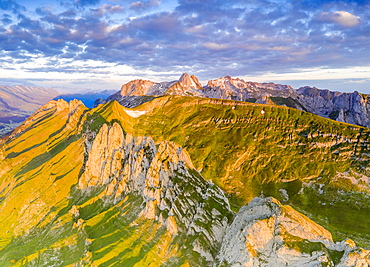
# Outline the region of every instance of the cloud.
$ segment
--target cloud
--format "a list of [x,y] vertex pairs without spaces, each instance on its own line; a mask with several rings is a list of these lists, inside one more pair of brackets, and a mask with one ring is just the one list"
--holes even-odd
[[353,27],[359,24],[360,22],[360,18],[346,11],[335,11],[331,12],[322,12],[318,17],[318,19],[324,22],[337,23],[345,27]]
[[64,0],[59,3],[63,6],[68,7],[74,6],[78,8],[84,8],[88,6],[93,6],[99,4],[101,0]]
[[117,13],[121,13],[125,11],[125,10],[122,6],[118,5],[115,5],[113,6],[109,4],[103,4],[103,5],[96,9],[92,9],[92,12],[93,10],[95,16],[100,16],[109,15]]
[[228,46],[230,45],[224,44],[219,44],[211,42],[209,43],[207,43],[203,44],[204,47],[208,49],[214,50],[216,51],[225,50],[231,47]]
[[[315,7],[299,4],[295,1],[257,0],[250,1],[192,0],[179,0],[177,6],[166,7],[169,2],[164,1],[160,6],[158,1],[122,1],[105,0],[83,1],[67,0],[69,4],[62,7],[55,8],[48,6],[25,12],[21,15],[13,14],[11,8],[1,17],[4,21],[0,28],[0,59],[8,55],[19,67],[22,62],[32,61],[33,57],[45,59],[45,69],[40,68],[29,70],[33,72],[55,68],[67,60],[84,62],[95,61],[108,63],[116,66],[127,65],[134,70],[148,70],[152,72],[189,72],[199,75],[201,80],[228,74],[234,76],[264,72],[287,72],[291,69],[310,68],[325,66],[338,68],[352,66],[364,66],[369,63],[363,55],[370,53],[369,42],[370,14],[353,2],[348,3],[328,1],[317,1]],[[71,74],[79,69],[65,69],[58,67],[59,71],[63,70]],[[332,6],[348,11],[330,12]],[[85,68],[89,73],[92,68]],[[357,23],[355,28],[353,20]]]
[[5,25],[7,25],[13,22],[13,20],[12,20],[10,15],[6,14],[4,14],[1,16],[1,20],[0,21]]
[[16,14],[20,13],[22,11],[26,11],[25,7],[24,7],[20,5],[15,1],[11,0],[6,0],[4,1],[0,1],[0,10],[11,11]]
[[161,4],[161,2],[157,0],[149,0],[145,1],[139,1],[132,3],[131,2],[130,9],[137,11],[142,11],[147,10],[151,8],[155,7]]

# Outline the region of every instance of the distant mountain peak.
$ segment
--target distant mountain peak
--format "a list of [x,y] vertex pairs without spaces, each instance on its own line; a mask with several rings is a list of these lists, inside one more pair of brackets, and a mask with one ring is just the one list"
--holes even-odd
[[148,80],[138,79],[137,79],[132,81],[131,81],[123,85],[122,84],[121,90],[119,93],[120,95],[125,96],[135,96],[133,95],[139,96],[146,95],[149,90],[153,84],[155,84],[156,83]]
[[184,87],[198,89],[202,89],[202,86],[198,79],[195,75],[191,75],[191,76],[187,73],[183,73],[179,80],[179,81]]
[[190,75],[187,73],[183,73],[180,78],[179,81],[182,82],[185,80],[186,80],[190,79]]
[[125,105],[131,107],[136,106],[130,103],[131,99],[136,103],[142,103],[150,100],[145,100],[145,98],[137,99],[137,97],[148,96],[156,97],[166,95],[191,96],[224,99],[260,103],[281,105],[307,111],[328,118],[353,124],[370,127],[370,103],[369,98],[364,95],[357,92],[351,93],[345,93],[320,89],[307,86],[295,89],[289,85],[266,82],[260,83],[258,82],[246,81],[240,78],[234,78],[228,75],[208,81],[206,86],[202,86],[197,77],[188,73],[183,73],[178,80],[167,82],[163,82],[157,83],[150,81],[138,79],[123,85],[121,91],[108,98],[107,101],[116,100]]

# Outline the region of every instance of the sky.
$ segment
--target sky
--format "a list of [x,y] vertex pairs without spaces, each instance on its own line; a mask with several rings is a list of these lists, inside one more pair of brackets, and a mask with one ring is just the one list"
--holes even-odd
[[250,81],[288,84],[296,88],[307,85],[325,89],[347,92],[357,91],[370,94],[370,0],[348,1],[322,0],[251,0],[247,1],[203,0],[15,0],[0,0],[0,84],[32,84],[64,91],[76,92],[82,90],[118,90],[122,84],[134,79],[145,79],[157,82],[177,80],[185,72],[197,76],[204,86],[207,81],[228,75]]

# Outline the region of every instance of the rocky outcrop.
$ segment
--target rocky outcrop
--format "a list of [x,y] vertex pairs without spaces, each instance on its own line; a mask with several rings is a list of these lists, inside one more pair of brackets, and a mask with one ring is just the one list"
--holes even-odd
[[85,170],[79,181],[79,188],[88,192],[97,186],[105,186],[105,196],[112,196],[118,200],[123,196],[132,193],[142,196],[145,204],[140,213],[141,217],[155,220],[164,225],[171,234],[184,234],[195,237],[191,243],[192,248],[209,262],[213,262],[230,217],[232,213],[227,199],[221,190],[205,180],[195,171],[187,152],[173,142],[165,141],[156,145],[151,137],[135,137],[124,134],[119,124],[115,123],[110,127],[104,123],[92,144],[87,146],[92,148],[86,151],[88,158],[85,166]]
[[[242,207],[231,224],[226,231],[218,259],[223,264],[230,266],[333,266],[368,266],[370,263],[370,251],[357,248],[353,241],[349,240],[338,243],[334,243],[329,232],[289,206],[283,205],[275,199],[270,197],[265,199],[257,198],[253,199],[247,206]],[[339,263],[332,255],[341,251],[342,256]]]
[[203,88],[199,81],[194,75],[190,76],[189,74],[185,73],[180,77],[179,81],[169,87],[164,93],[164,95],[172,95],[189,96],[193,96],[204,97],[202,90]]
[[[104,195],[113,197],[117,201],[127,194],[134,193],[143,197],[144,205],[140,210],[140,217],[154,220],[164,225],[172,235],[183,235],[195,237],[191,243],[192,250],[198,253],[209,263],[218,266],[285,266],[318,266],[324,264],[331,266],[359,266],[370,263],[369,251],[357,247],[353,241],[349,240],[334,244],[331,233],[291,207],[283,204],[273,198],[254,198],[248,205],[241,208],[231,222],[232,214],[228,200],[219,188],[204,180],[194,167],[187,152],[173,142],[166,141],[156,144],[151,137],[135,137],[124,133],[120,125],[115,123],[111,126],[104,124],[87,151],[88,158],[82,175],[79,181],[79,188],[88,192],[97,186],[104,186]],[[340,261],[332,255],[336,253],[342,254]],[[75,207],[71,212],[77,214]]]
[[[359,247],[350,239],[335,243],[328,231],[289,206],[283,205],[274,198],[255,198],[236,213],[231,210],[229,200],[218,186],[207,180],[195,169],[188,153],[179,145],[169,140],[179,140],[166,136],[156,135],[153,125],[147,125],[153,137],[141,136],[129,127],[144,127],[148,121],[158,120],[160,132],[167,126],[155,117],[153,110],[128,110],[113,102],[89,112],[78,100],[68,103],[60,100],[50,102],[31,117],[18,136],[0,140],[0,194],[1,236],[0,262],[7,266],[97,266],[101,265],[136,266],[341,266],[369,266],[369,251]],[[268,120],[274,136],[282,136],[277,128],[288,123],[269,116],[273,113],[290,111],[285,114],[301,134],[305,129],[299,117],[308,116],[320,122],[313,132],[306,132],[308,138],[335,145],[335,132],[323,130],[331,122],[292,109],[257,105],[227,100],[199,98],[191,98],[187,104],[183,97],[163,97],[153,100],[152,105],[164,108],[158,112],[161,119],[165,113],[173,121],[179,113],[195,117],[189,110],[204,103],[203,113],[210,115],[207,121],[190,121],[189,127],[193,130],[198,125],[212,124],[203,134],[197,133],[192,137],[185,125],[181,124],[181,134],[192,140],[206,134],[220,143],[222,148],[208,152],[220,157],[217,162],[202,160],[216,170],[211,177],[215,183],[222,168],[223,148],[231,159],[232,148],[223,145],[222,140],[233,135],[231,130],[216,139],[214,134],[222,123],[235,126],[244,118],[257,120],[246,122],[260,129],[267,126],[261,122]],[[369,176],[359,172],[354,180],[351,172],[337,174],[331,181],[348,188],[348,195],[343,191],[326,189],[324,178],[305,178],[304,190],[292,190],[272,180],[270,184],[279,186],[283,201],[293,203],[309,214],[323,210],[335,201],[343,201],[345,216],[351,216],[354,203],[366,216]],[[338,124],[340,136],[350,146],[336,145],[345,151],[326,150],[327,154],[353,152],[352,143],[367,156],[368,145],[362,142],[363,136],[368,137],[368,131]],[[250,142],[245,145],[229,169],[236,169],[253,158]],[[253,184],[236,183],[235,187],[227,193],[232,197],[234,210],[241,203],[239,188],[248,191],[256,190]],[[297,197],[315,207],[312,213],[293,200]],[[265,154],[269,156],[273,154],[269,146],[260,139],[255,142],[267,148]],[[318,194],[328,195],[326,203],[314,202]],[[360,231],[353,237],[360,242],[368,237]],[[233,174],[230,179],[219,182],[238,182],[239,177]],[[218,104],[221,111],[217,114],[213,105],[207,113],[207,106]],[[307,174],[308,168],[296,173],[294,178]],[[230,111],[239,116],[225,117],[223,111]],[[290,158],[280,158],[275,150],[273,157],[285,162]],[[353,198],[360,191],[367,195],[362,198]],[[243,175],[249,180],[252,171],[246,170]],[[296,139],[303,143],[306,138],[298,139],[289,136],[294,144]],[[353,131],[353,135],[346,135],[341,131]],[[270,178],[273,172],[266,172],[266,179]],[[364,168],[368,167],[367,161],[361,161]],[[336,236],[348,233],[337,231]],[[248,134],[248,128],[244,128],[243,134]],[[317,151],[308,157],[320,155]],[[294,153],[291,157],[299,157],[299,153]],[[175,110],[171,117],[168,110]],[[170,100],[179,100],[170,105]],[[342,159],[337,156],[336,164]],[[316,160],[312,165],[317,168]]]
[[135,80],[128,82],[130,83],[124,84],[121,88],[120,95],[125,96],[130,96],[137,95],[135,96],[142,95],[146,95],[147,93],[150,89],[153,84],[155,84],[155,83],[151,81],[138,79],[139,80]]

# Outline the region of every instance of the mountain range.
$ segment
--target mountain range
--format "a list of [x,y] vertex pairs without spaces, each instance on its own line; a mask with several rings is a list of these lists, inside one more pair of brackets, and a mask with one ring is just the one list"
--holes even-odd
[[102,98],[106,98],[116,92],[110,90],[96,91],[90,91],[85,93],[65,94],[61,94],[53,89],[27,85],[5,86],[6,85],[0,86],[0,136],[10,133],[13,129],[17,127],[39,108],[54,98],[54,100],[62,99],[69,101],[76,99],[81,100],[87,107],[91,108],[97,99]]
[[[173,95],[153,96],[144,95],[145,102],[134,108],[126,108],[113,100],[92,109],[86,108],[81,101],[52,100],[38,110],[8,136],[0,139],[0,246],[0,261],[3,266],[368,266],[370,262],[370,231],[368,224],[370,217],[370,137],[368,128],[335,121],[301,110],[277,105],[192,96]],[[197,81],[193,78],[189,88],[179,81],[165,90],[159,84],[151,90],[174,92],[187,94]],[[138,86],[122,86],[132,96],[136,89],[148,93],[155,84],[147,87],[144,82]],[[293,90],[283,85],[280,90]]]
[[126,107],[133,107],[151,99],[156,96],[167,95],[194,96],[209,98],[225,99],[259,103],[283,105],[310,112],[324,117],[343,122],[354,124],[361,126],[370,127],[370,104],[368,95],[360,93],[356,91],[352,93],[345,93],[319,89],[307,86],[295,89],[288,85],[284,85],[272,83],[267,83],[247,82],[241,79],[227,76],[208,81],[207,86],[202,86],[196,76],[185,73],[177,81],[156,83],[148,80],[134,80],[122,86],[121,90],[109,97],[105,101],[101,100],[96,102],[95,106],[101,103],[105,103],[109,101],[116,100]]
[[55,100],[62,99],[68,102],[73,100],[76,99],[82,101],[85,106],[89,108],[93,107],[95,102],[100,99],[105,99],[116,92],[115,90],[104,90],[100,91],[91,91],[83,93],[70,93],[60,94],[52,99]]
[[59,93],[52,89],[48,89],[40,87],[30,86],[24,86],[20,85],[16,86],[4,86],[0,85],[0,136],[4,134],[9,132],[16,127],[40,107],[46,103],[54,98]]

